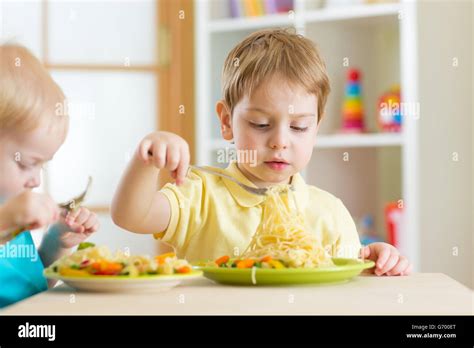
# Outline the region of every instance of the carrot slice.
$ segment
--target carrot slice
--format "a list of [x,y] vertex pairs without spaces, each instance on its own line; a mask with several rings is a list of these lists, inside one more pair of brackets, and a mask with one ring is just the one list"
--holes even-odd
[[123,269],[123,265],[119,263],[115,262],[110,262],[107,264],[107,268],[106,268],[108,272],[117,273],[118,273]]
[[161,265],[162,264],[164,263],[167,258],[172,258],[176,256],[176,254],[172,252],[168,252],[170,253],[166,253],[156,256],[155,258],[156,262]]
[[254,266],[255,261],[250,259],[245,259],[237,262],[237,268],[250,268]]
[[181,267],[177,269],[176,270],[177,273],[189,273],[191,272],[191,268],[187,266],[182,266],[184,267]]
[[105,260],[100,260],[100,261],[92,263],[91,267],[93,271],[92,273],[98,275],[114,275],[118,274],[122,271],[123,267],[124,266],[120,263],[114,262],[109,262]]
[[272,260],[272,257],[270,256],[264,256],[261,260],[261,262],[268,262]]
[[100,271],[101,267],[101,264],[99,262],[95,262],[91,264],[91,268],[96,271]]
[[230,257],[227,255],[223,255],[225,256],[219,257],[219,258],[215,260],[215,263],[219,266],[229,261]]

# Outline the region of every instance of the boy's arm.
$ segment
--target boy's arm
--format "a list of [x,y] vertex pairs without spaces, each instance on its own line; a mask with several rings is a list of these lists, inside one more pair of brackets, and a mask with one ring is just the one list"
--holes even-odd
[[[38,250],[38,252],[44,267],[45,268],[49,267],[53,262],[65,255],[70,253],[70,249],[65,248],[61,247],[60,242],[60,234],[66,232],[66,226],[58,223],[51,226],[45,235]],[[58,282],[52,279],[48,279],[48,287],[52,287]]]
[[[49,267],[55,261],[65,255],[69,254],[72,248],[78,245],[99,229],[100,224],[97,215],[84,207],[80,207],[77,209],[67,213],[63,220],[50,226],[45,235],[38,250],[38,252],[44,267]],[[48,280],[48,285],[51,287],[57,282],[52,280]]]
[[[38,252],[44,267],[45,268],[49,267],[51,264],[60,258],[65,255],[70,254],[72,248],[66,248],[61,245],[61,235],[67,233],[71,228],[61,223],[57,223],[50,226],[50,227],[46,232],[39,248],[38,247]],[[51,288],[57,283],[57,280],[52,279],[48,279],[48,287]]]
[[158,182],[159,174],[159,170],[152,166],[146,165],[136,153],[132,159],[124,174],[114,195],[111,208],[111,215],[115,224],[127,230],[137,233],[151,234],[165,230],[170,219],[171,212],[169,202],[165,195],[159,192]]
[[178,183],[183,181],[189,162],[189,152],[186,141],[174,134],[165,132],[155,132],[146,137],[140,144],[129,164],[114,195],[111,208],[111,215],[115,224],[132,232],[150,234],[164,231],[168,226],[171,215],[170,203],[164,194],[159,191],[158,181],[160,169],[165,168],[172,172],[172,176],[176,178]]

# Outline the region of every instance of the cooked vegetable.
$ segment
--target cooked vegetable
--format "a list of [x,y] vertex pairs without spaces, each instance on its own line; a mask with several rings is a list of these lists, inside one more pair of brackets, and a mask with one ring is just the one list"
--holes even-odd
[[95,245],[94,243],[88,242],[83,242],[79,244],[77,250],[82,250],[90,247],[94,247]]
[[92,263],[90,273],[94,274],[95,275],[116,275],[120,274],[124,266],[120,263],[115,262],[111,262],[104,260],[99,260],[101,261]]
[[181,267],[177,269],[176,270],[177,273],[187,273],[191,272],[191,267],[187,266],[182,266],[184,267]]
[[174,258],[176,257],[175,253],[171,252],[167,253],[166,253],[156,256],[155,258],[156,262],[161,265],[162,264],[166,261],[167,258]]
[[254,266],[255,262],[255,261],[250,259],[247,259],[243,260],[237,261],[237,268],[252,268]]
[[87,271],[83,270],[79,270],[71,268],[64,268],[60,270],[59,274],[62,276],[82,277],[89,276],[89,274]]
[[213,263],[216,266],[224,268],[236,268],[243,269],[257,267],[255,268],[278,269],[286,268],[288,267],[283,261],[279,260],[275,260],[269,256],[265,256],[261,258],[232,259],[227,255],[225,255],[216,259]]
[[229,261],[230,257],[226,255],[225,255],[221,257],[216,260],[215,262],[218,266],[222,266],[220,265],[227,263]]
[[147,256],[131,256],[119,251],[113,255],[107,247],[99,247],[95,246],[91,243],[82,243],[77,251],[70,255],[65,256],[55,262],[49,267],[47,271],[57,273],[63,276],[79,277],[88,276],[127,276],[131,277],[162,274],[185,274],[192,272],[192,267],[186,260],[178,259],[174,253],[167,253],[151,258]]
[[281,262],[277,260],[270,260],[268,263],[274,268],[276,269],[280,269],[285,268],[285,267],[282,262]]

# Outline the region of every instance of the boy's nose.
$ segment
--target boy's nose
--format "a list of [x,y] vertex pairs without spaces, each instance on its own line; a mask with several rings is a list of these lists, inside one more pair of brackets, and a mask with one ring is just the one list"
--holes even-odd
[[270,147],[273,149],[286,149],[288,146],[288,136],[284,130],[277,130],[270,139]]
[[41,182],[40,174],[38,174],[28,179],[25,185],[26,188],[35,188],[40,186]]

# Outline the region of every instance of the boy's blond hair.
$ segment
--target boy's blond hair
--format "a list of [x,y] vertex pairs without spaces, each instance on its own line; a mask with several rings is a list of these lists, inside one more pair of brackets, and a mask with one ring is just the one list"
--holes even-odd
[[318,103],[318,123],[323,115],[327,97],[330,91],[330,86],[325,64],[320,56],[316,45],[310,40],[287,29],[267,29],[252,33],[231,50],[225,61],[222,76],[223,97],[232,114],[235,106],[244,95],[249,95],[266,79],[277,74],[285,78],[290,83],[294,83],[303,87],[308,93],[316,95]]
[[59,86],[55,83],[42,64],[27,48],[17,45],[5,44],[0,46],[0,134],[2,131],[29,132],[40,126],[59,127],[63,132],[67,132],[67,116],[56,111],[66,109],[61,107],[65,102],[65,97]]

